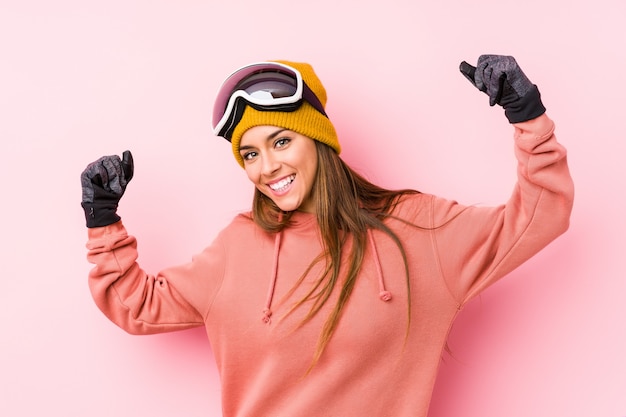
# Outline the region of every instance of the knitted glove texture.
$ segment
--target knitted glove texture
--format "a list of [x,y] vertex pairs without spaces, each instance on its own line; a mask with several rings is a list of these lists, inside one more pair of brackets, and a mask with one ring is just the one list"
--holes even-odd
[[115,223],[120,220],[117,210],[118,204],[125,191],[128,182],[132,179],[134,172],[134,165],[131,151],[125,151],[121,159],[118,155],[104,156],[89,164],[81,174],[82,196],[82,204],[85,214],[87,228],[100,227]]
[[475,67],[464,61],[460,64],[460,71],[474,86],[489,96],[489,104],[493,107],[496,103],[504,108],[506,116],[510,123],[517,123],[533,119],[543,114],[546,110],[541,101],[539,90],[526,76],[512,56],[492,55],[481,55]]

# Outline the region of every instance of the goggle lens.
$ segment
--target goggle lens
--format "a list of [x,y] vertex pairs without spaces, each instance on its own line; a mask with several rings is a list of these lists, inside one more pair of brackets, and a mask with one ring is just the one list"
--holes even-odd
[[301,106],[303,98],[322,114],[326,116],[323,106],[315,95],[303,81],[300,73],[295,69],[284,64],[269,62],[263,62],[244,67],[236,71],[227,79],[219,90],[213,110],[213,123],[214,133],[230,141],[234,130],[240,120],[247,104],[260,111],[293,111]]
[[263,72],[252,75],[245,79],[236,86],[234,90],[242,90],[251,96],[260,100],[266,99],[270,100],[274,98],[291,97],[296,93],[297,89],[296,80],[292,77],[283,73],[275,72],[271,73],[267,72]]

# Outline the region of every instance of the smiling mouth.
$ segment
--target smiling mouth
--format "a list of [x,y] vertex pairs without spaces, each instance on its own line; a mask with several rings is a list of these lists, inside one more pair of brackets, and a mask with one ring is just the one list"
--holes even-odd
[[285,191],[294,180],[295,178],[295,174],[293,174],[281,180],[274,183],[268,185],[272,190],[276,192],[280,192]]

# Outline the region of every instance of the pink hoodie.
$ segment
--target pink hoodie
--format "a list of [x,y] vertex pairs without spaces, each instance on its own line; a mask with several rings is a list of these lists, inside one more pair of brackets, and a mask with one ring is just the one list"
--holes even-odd
[[[255,225],[248,214],[237,216],[204,251],[194,257],[190,263],[150,275],[137,264],[136,238],[129,236],[121,222],[103,228],[89,229],[88,260],[95,264],[88,281],[97,305],[111,320],[132,334],[147,334],[205,326],[221,376],[224,417],[365,416],[426,416],[441,355],[452,321],[466,302],[522,263],[567,229],[573,200],[573,187],[567,166],[565,149],[555,140],[553,122],[546,116],[515,125],[515,154],[518,160],[518,182],[507,204],[497,207],[468,207],[424,193],[406,197],[393,214],[416,226],[390,218],[385,222],[402,239],[409,261],[410,287],[406,284],[403,260],[394,242],[385,234],[373,230],[362,271],[336,331],[319,362],[306,377],[323,324],[336,299],[332,298],[312,321],[296,329],[309,305],[285,316],[293,302],[300,299],[321,271],[316,266],[289,300],[284,297],[322,248],[314,214],[294,213],[294,224],[279,234],[268,234]],[[407,290],[411,295],[410,326],[407,321]]]

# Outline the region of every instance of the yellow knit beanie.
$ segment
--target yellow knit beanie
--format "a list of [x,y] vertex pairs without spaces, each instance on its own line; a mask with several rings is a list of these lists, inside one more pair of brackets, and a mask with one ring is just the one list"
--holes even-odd
[[[297,110],[289,112],[285,111],[259,111],[248,105],[233,132],[231,140],[233,153],[238,163],[243,167],[244,162],[239,152],[240,141],[243,134],[249,129],[256,126],[269,125],[284,128],[298,133],[328,145],[339,154],[341,149],[335,129],[329,118],[319,112],[312,106],[306,100]],[[319,100],[325,109],[327,100],[326,91],[310,64],[285,61],[272,61],[287,65],[296,69],[301,73],[303,80]]]

